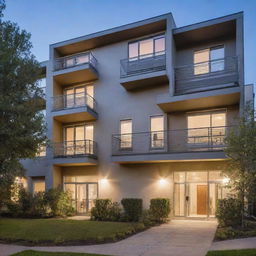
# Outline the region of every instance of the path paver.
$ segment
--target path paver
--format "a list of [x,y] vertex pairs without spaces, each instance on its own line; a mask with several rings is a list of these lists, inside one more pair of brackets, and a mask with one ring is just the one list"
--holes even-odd
[[256,237],[250,237],[252,238],[247,238],[230,240],[215,242],[212,245],[210,249],[211,250],[225,250],[242,249],[249,249],[256,248]]
[[79,246],[71,246],[31,247],[27,247],[15,245],[8,245],[0,244],[0,256],[7,256],[13,253],[28,249],[44,251],[73,252],[95,253],[102,254],[107,254],[115,256],[205,256],[205,255],[210,247],[214,236],[217,224],[215,221],[201,221],[179,220],[173,220],[172,222],[158,226],[137,234],[121,241],[115,243],[95,245]]

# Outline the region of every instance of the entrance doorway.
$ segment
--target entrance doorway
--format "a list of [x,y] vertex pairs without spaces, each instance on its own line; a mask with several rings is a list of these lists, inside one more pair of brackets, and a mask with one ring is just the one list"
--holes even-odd
[[97,199],[98,195],[98,183],[89,183],[85,182],[87,183],[64,183],[64,190],[70,192],[72,197],[72,202],[73,206],[78,214],[82,215],[88,213],[94,205],[94,200]]
[[178,217],[205,217],[203,218],[211,217],[215,217],[217,201],[218,199],[225,198],[230,193],[223,183],[223,177],[220,171],[200,171],[196,172],[190,171],[192,172],[174,172],[174,215]]

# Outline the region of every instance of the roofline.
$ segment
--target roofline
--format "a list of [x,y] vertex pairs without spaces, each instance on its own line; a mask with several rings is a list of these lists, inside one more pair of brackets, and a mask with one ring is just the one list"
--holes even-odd
[[51,44],[50,43],[50,47],[59,47],[65,45],[76,43],[84,40],[88,40],[94,38],[96,38],[100,36],[107,35],[118,32],[141,26],[152,23],[162,20],[170,18],[174,23],[175,24],[171,11],[167,13],[163,14],[149,18],[142,20],[115,27],[97,32],[96,32],[82,36],[66,40]]
[[239,11],[241,12],[234,13],[219,17],[203,21],[188,25],[176,28],[173,29],[173,33],[175,34],[184,32],[200,28],[208,25],[212,25],[220,23],[231,20],[237,19],[241,17],[243,17],[244,12],[243,11]]

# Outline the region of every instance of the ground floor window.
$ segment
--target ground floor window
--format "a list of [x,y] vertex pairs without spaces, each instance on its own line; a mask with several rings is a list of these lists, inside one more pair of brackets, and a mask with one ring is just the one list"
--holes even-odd
[[74,177],[70,177],[68,178],[64,178],[64,190],[70,192],[72,197],[72,202],[73,206],[78,214],[85,214],[89,212],[94,205],[94,200],[97,199],[98,195],[98,182],[85,182]]
[[225,179],[220,171],[200,171],[196,172],[192,171],[187,172],[174,172],[174,212],[175,216],[192,217],[215,217],[216,211],[216,204],[217,200],[223,198],[227,197],[230,192],[226,187],[224,183]]
[[32,178],[33,189],[33,193],[44,192],[45,192],[45,178],[43,177],[40,177],[36,178]]

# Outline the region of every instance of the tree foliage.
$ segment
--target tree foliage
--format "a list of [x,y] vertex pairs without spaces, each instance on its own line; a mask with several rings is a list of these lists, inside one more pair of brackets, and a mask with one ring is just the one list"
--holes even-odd
[[2,13],[5,7],[5,3],[0,0],[0,146],[0,203],[10,195],[10,188],[16,176],[22,176],[24,171],[20,163],[20,159],[27,158],[34,158],[39,146],[45,139],[45,129],[43,119],[43,115],[39,112],[42,108],[42,101],[43,93],[37,84],[40,77],[40,66],[31,52],[32,45],[30,41],[30,34],[25,31],[20,29],[18,25],[10,21],[4,21]]
[[256,125],[254,117],[254,110],[251,104],[247,104],[243,113],[239,120],[238,125],[230,130],[227,135],[226,140],[226,154],[230,159],[229,166],[225,172],[231,180],[231,186],[237,193],[238,197],[241,202],[243,206],[243,212],[245,208],[245,202],[253,202],[256,198]]

